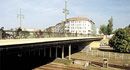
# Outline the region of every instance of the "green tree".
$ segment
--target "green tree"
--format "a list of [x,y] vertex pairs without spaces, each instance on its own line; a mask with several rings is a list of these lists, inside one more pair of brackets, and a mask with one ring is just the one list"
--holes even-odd
[[130,27],[130,23],[128,27],[129,29]]
[[101,25],[100,28],[99,32],[100,34],[103,33],[105,35],[107,35],[107,26],[105,25]]
[[112,34],[113,30],[113,18],[112,17],[108,20],[108,24],[106,25],[101,25],[100,28],[100,32],[99,30],[100,35],[102,32],[104,35],[108,35]]
[[112,34],[113,28],[113,18],[112,17],[108,20],[107,31],[107,35],[108,35]]
[[6,32],[4,31],[4,27],[1,27],[0,30],[0,36],[1,34],[0,38],[5,39],[6,37]]
[[127,37],[129,44],[130,47],[130,24],[129,26],[125,28],[128,38]]
[[[119,52],[130,52],[130,36],[129,36],[129,32],[126,31],[129,31],[129,29],[128,28],[126,29],[125,27],[124,29],[119,29],[115,32],[114,36],[109,40],[109,45],[112,47],[112,46],[114,50]],[[128,29],[128,30],[127,30]]]
[[19,36],[19,33],[23,31],[22,30],[20,27],[17,29],[16,30],[16,35]]

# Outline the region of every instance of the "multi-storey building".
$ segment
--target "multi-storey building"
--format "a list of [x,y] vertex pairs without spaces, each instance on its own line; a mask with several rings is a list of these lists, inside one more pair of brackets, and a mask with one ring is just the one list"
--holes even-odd
[[72,18],[68,18],[66,22],[64,21],[63,21],[59,23],[54,26],[47,28],[45,31],[49,29],[50,32],[50,28],[52,32],[59,33],[72,33],[85,34],[96,34],[95,23],[91,20],[87,19],[89,18],[83,17],[74,17]]
[[65,28],[66,32],[73,33],[86,34],[92,34],[96,33],[95,30],[95,23],[91,20],[87,19],[89,18],[83,17],[75,17],[67,19],[67,22],[65,24]]

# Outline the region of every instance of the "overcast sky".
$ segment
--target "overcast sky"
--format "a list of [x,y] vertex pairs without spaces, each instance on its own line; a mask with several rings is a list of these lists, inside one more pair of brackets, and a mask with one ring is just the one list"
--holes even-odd
[[[15,28],[19,27],[19,23],[17,19],[17,14],[19,14],[19,9],[22,8],[22,12],[24,15],[24,19],[22,25],[25,28],[36,28],[40,29],[44,28],[44,29],[50,26],[53,26],[64,19],[64,14],[62,13],[64,6],[64,0],[0,0],[0,27],[4,26],[6,28]],[[124,27],[130,24],[130,0],[68,0],[68,8],[70,12],[69,16],[67,17],[85,16],[90,19],[94,21],[95,22],[97,27],[98,27],[102,24],[106,24],[108,23],[108,19],[112,16],[113,16],[114,23],[114,28]]]

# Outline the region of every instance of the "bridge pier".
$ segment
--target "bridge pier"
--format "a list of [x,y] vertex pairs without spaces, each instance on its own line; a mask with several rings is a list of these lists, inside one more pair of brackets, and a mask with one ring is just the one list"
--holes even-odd
[[38,49],[38,54],[40,57],[41,53],[41,49]]
[[3,53],[4,49],[2,48],[0,48],[0,70],[2,70],[3,62]]
[[69,60],[71,60],[71,43],[69,46]]
[[64,45],[62,48],[62,59],[64,59]]
[[29,47],[28,51],[28,55],[31,56],[31,49]]
[[19,51],[17,55],[18,57],[22,57],[23,56],[22,49],[24,48],[19,48]]
[[52,57],[52,53],[51,46],[49,49],[50,53],[49,52],[50,59]]
[[57,49],[58,49],[56,45],[56,50],[55,56],[57,59],[57,54],[58,50]]
[[44,58],[46,55],[46,48],[44,46]]

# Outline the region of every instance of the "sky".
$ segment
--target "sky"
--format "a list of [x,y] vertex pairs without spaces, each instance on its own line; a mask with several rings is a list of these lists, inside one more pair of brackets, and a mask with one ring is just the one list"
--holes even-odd
[[[19,14],[19,10],[21,7],[22,11],[23,16],[24,14],[24,18],[22,21],[22,27],[25,28],[26,28],[44,29],[50,26],[54,26],[55,25],[63,20],[64,20],[63,7],[64,9],[64,0],[0,0],[0,27],[5,27],[6,29],[15,28],[19,27],[20,26],[19,21],[17,17],[17,14]],[[98,28],[103,24],[107,24],[111,16],[113,17],[113,21],[114,29],[119,28],[125,27],[126,26],[130,24],[130,0],[68,0],[68,7],[69,13],[68,18],[80,16],[84,16],[90,19],[94,22],[95,22],[97,28],[98,26]]]

